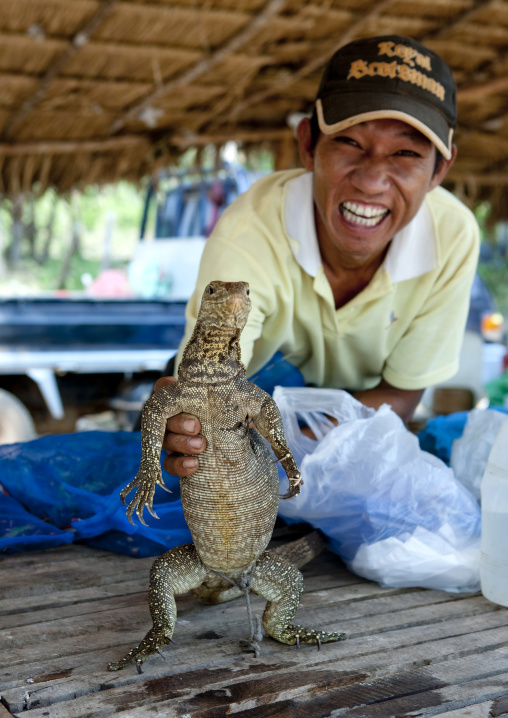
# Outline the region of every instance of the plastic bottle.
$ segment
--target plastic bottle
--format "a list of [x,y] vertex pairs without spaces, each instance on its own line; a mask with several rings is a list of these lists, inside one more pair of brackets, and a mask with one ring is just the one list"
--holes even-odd
[[508,419],[501,426],[491,450],[481,486],[482,520],[480,572],[482,593],[489,601],[508,607]]

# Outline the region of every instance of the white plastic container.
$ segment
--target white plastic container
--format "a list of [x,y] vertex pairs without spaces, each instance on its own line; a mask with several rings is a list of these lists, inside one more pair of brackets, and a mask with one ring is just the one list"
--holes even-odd
[[503,374],[503,359],[507,352],[507,348],[504,344],[484,342],[482,354],[483,361],[482,372],[482,382],[485,384],[498,378]]
[[508,607],[508,418],[502,425],[497,435],[491,450],[481,485],[482,519],[480,571],[482,593],[489,601]]

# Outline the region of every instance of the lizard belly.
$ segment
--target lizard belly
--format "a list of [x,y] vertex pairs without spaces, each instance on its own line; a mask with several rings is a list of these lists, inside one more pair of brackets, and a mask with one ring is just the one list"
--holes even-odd
[[225,570],[241,568],[248,565],[260,555],[270,540],[277,513],[279,484],[277,470],[267,446],[252,445],[247,434],[242,441],[233,440],[227,445],[222,440],[220,452],[217,448],[218,441],[209,442],[210,446],[200,457],[200,469],[190,477],[181,479],[181,497],[185,517],[201,560],[212,568]]

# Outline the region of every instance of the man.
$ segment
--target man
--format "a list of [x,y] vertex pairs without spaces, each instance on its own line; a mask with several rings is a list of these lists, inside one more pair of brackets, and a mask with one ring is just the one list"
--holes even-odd
[[[249,376],[256,372],[278,351],[301,370],[307,384],[350,390],[365,405],[376,408],[386,402],[406,421],[410,419],[426,387],[444,381],[457,371],[459,354],[479,247],[479,229],[470,211],[439,186],[455,159],[456,149],[451,140],[456,123],[455,85],[450,70],[440,57],[412,39],[394,36],[358,40],[340,49],[329,62],[320,85],[312,118],[302,120],[296,131],[303,170],[274,173],[259,181],[224,213],[205,248],[196,290],[188,305],[185,344],[192,330],[203,288],[212,279],[250,282],[253,310],[242,336],[242,355]],[[206,446],[197,418],[181,414],[168,421],[166,469],[174,474],[189,475],[196,469],[199,454]],[[172,379],[160,379],[157,388]]]

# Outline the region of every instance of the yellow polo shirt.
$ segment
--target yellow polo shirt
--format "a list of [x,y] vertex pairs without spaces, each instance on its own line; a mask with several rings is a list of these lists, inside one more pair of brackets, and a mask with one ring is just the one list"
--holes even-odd
[[469,293],[476,267],[479,248],[479,229],[473,214],[458,200],[441,187],[429,192],[415,219],[393,238],[384,262],[366,288],[340,309],[335,309],[333,294],[323,270],[315,228],[311,173],[297,170],[269,174],[257,182],[225,211],[205,246],[195,292],[189,301],[186,312],[187,326],[177,361],[192,331],[204,288],[210,280],[250,282],[252,310],[241,340],[242,358],[249,376],[253,375],[278,351],[301,370],[306,381],[315,385],[358,391],[377,386],[381,377],[397,388],[411,390],[421,389],[448,379],[457,371],[459,354],[469,303]]

